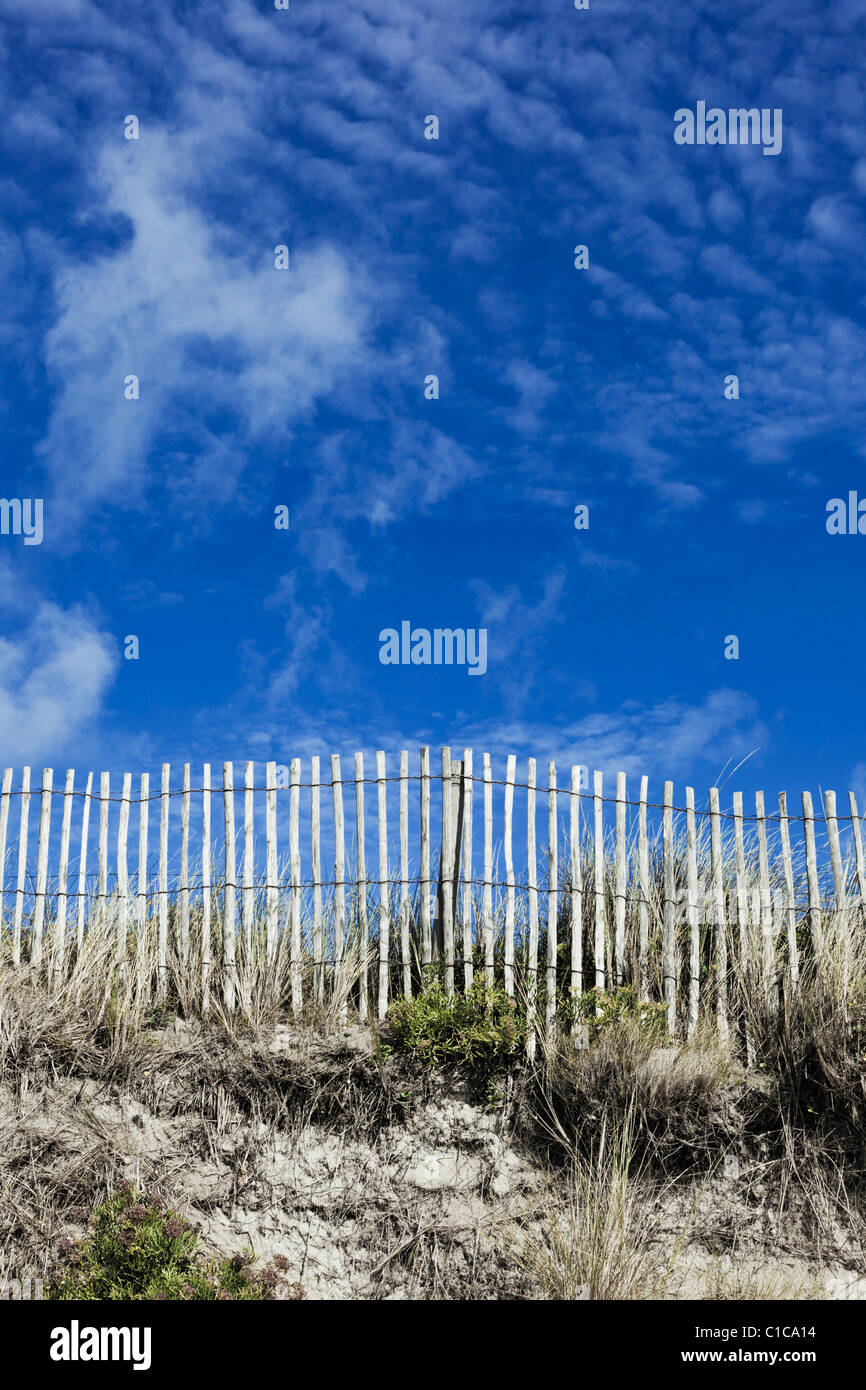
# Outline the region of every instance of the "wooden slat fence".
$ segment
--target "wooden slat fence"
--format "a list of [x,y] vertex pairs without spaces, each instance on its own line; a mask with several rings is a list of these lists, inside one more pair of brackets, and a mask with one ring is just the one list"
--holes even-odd
[[[624,771],[616,774],[615,789],[595,770],[590,789],[576,766],[560,785],[553,760],[540,783],[534,757],[520,780],[514,754],[496,772],[490,755],[443,748],[436,774],[424,747],[415,773],[406,750],[390,760],[379,750],[372,777],[360,752],[345,783],[339,754],[330,756],[330,779],[322,780],[323,759],[292,760],[286,786],[269,761],[262,781],[249,761],[236,788],[234,763],[223,763],[221,788],[212,787],[210,763],[198,773],[185,763],[179,779],[163,764],[157,793],[145,772],[133,797],[133,776],[66,772],[62,788],[45,768],[38,793],[31,790],[31,769],[4,769],[0,794],[0,919],[4,961],[65,976],[83,956],[90,932],[114,932],[119,963],[134,962],[139,989],[146,991],[150,971],[162,999],[179,971],[194,971],[200,1009],[207,1010],[215,987],[226,1010],[249,1007],[253,977],[265,974],[296,1016],[308,1005],[336,999],[341,1012],[384,1018],[394,998],[416,994],[432,971],[450,993],[496,982],[527,1011],[531,1053],[537,1036],[578,1025],[583,992],[627,988],[663,1009],[670,1035],[692,1035],[704,1016],[726,1037],[734,1026],[749,1051],[748,1002],[758,992],[771,1003],[837,950],[844,980],[854,966],[853,942],[863,943],[866,873],[860,812],[853,791],[843,815],[831,790],[816,811],[810,792],[802,792],[802,816],[791,815],[785,791],[772,812],[759,791],[751,814],[737,791],[727,812],[713,787],[700,807],[690,786],[679,804],[672,780],[665,781],[660,805],[649,801],[646,775],[635,798]],[[137,875],[129,861],[130,836],[138,825]],[[222,792],[222,814],[212,820],[213,791]],[[347,834],[344,793],[355,811]],[[38,819],[29,817],[32,795],[38,796]],[[95,821],[96,860],[89,843]]]

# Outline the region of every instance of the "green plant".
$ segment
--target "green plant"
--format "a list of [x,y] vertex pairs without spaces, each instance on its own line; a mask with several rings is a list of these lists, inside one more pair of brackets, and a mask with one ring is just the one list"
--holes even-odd
[[653,1003],[641,999],[637,989],[631,986],[625,986],[609,991],[595,988],[575,997],[568,1012],[574,1020],[587,1026],[590,1043],[600,1035],[624,1024],[635,1025],[638,1031],[652,1041],[662,1043],[667,1036],[666,1007],[665,1003]]
[[[165,1208],[158,1196],[146,1201],[129,1184],[96,1209],[88,1223],[91,1232],[81,1243],[66,1239],[60,1244],[65,1271],[47,1293],[51,1300],[177,1300],[200,1301],[229,1300],[245,1301],[274,1299],[276,1286],[285,1280],[286,1261],[278,1256],[273,1265],[254,1274],[252,1253],[220,1261],[205,1261],[197,1251],[198,1238],[192,1226]],[[296,1283],[289,1297],[304,1298],[303,1289]]]
[[471,987],[465,993],[449,993],[443,981],[435,979],[416,997],[397,1001],[389,1012],[388,1018],[395,1045],[414,1052],[431,1065],[458,1064],[483,1077],[488,1077],[508,1066],[526,1047],[526,1024],[513,999],[499,986],[489,984],[483,976],[476,976]]

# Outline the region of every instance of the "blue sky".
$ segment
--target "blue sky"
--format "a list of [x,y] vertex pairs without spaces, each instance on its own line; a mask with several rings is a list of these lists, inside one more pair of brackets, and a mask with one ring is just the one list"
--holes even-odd
[[[153,772],[163,762],[276,759],[444,744],[514,754],[627,772],[704,789],[749,753],[731,788],[866,790],[863,681],[863,537],[826,534],[827,500],[866,488],[866,277],[864,259],[866,1],[666,4],[464,3],[271,4],[0,0],[3,99],[0,244],[3,496],[44,498],[43,544],[0,536],[0,759],[7,764]],[[783,110],[783,150],[675,144],[674,111],[698,102]],[[382,666],[378,633],[401,624],[488,630],[488,669]],[[139,636],[140,660],[122,659],[126,635]],[[276,245],[290,247],[291,270],[274,270]],[[574,245],[589,246],[590,269],[574,270]],[[276,505],[290,507],[290,530],[274,530]],[[589,530],[574,530],[574,507],[590,507]],[[739,376],[740,400],[723,398],[727,374]],[[740,637],[739,661],[723,658],[727,635]],[[139,117],[140,139],[123,139],[126,115]],[[129,373],[140,377],[140,400],[123,398]],[[439,140],[423,138],[427,115],[439,116]],[[440,378],[439,400],[423,395],[429,373]]]

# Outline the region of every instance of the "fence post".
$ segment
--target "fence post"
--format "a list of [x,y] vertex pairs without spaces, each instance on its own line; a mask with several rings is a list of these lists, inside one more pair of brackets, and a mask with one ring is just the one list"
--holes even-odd
[[387,803],[386,756],[384,750],[378,750],[376,756],[377,789],[378,871],[378,960],[377,1015],[380,1020],[386,1016],[389,995],[390,921],[390,891],[387,836]]
[[421,855],[420,882],[421,955],[423,968],[432,962],[432,943],[430,914],[431,900],[430,831],[430,764],[429,747],[425,746],[420,749],[420,849]]
[[13,768],[6,768],[3,773],[2,790],[0,794],[0,929],[2,929],[3,919],[3,898],[5,883],[5,867],[7,831],[13,773]]
[[255,909],[255,875],[254,810],[255,762],[247,760],[245,764],[244,797],[244,843],[243,866],[243,920],[244,964],[243,981],[244,1005],[249,1011],[252,1001],[252,983],[254,971],[254,951],[253,936]]
[[464,750],[461,794],[463,809],[463,886],[462,930],[464,965],[464,987],[467,991],[472,988],[474,974],[473,965],[472,894],[473,852],[472,833],[474,781],[473,774],[473,753],[470,747]]
[[402,988],[404,997],[410,998],[412,993],[410,942],[409,854],[408,803],[408,750],[403,750],[400,754],[400,798],[399,802],[400,834],[401,895],[400,900],[400,947],[402,966]]
[[386,758],[385,752],[381,750],[376,754],[377,768],[377,784],[379,883],[379,968],[378,991],[378,1016],[380,1020],[385,1018],[388,1007],[389,985],[390,923],[390,905],[387,833]]
[[547,960],[545,1029],[548,1046],[553,1043],[556,1019],[557,992],[558,932],[558,836],[557,811],[557,778],[555,761],[549,761],[548,770],[548,890],[547,913]]
[[348,1001],[343,993],[343,951],[346,939],[346,829],[343,820],[343,787],[339,753],[331,753],[331,791],[334,798],[334,994],[341,1018],[345,1020]]
[[189,900],[190,896],[189,877],[189,836],[191,795],[190,774],[190,763],[185,763],[183,767],[182,784],[181,817],[180,903],[180,954],[183,965],[187,966],[189,958],[190,926]]
[[595,987],[603,991],[606,987],[606,964],[605,960],[606,934],[604,891],[603,801],[603,771],[595,770],[593,776],[594,834],[595,933],[594,946],[595,968]]
[[324,976],[323,921],[321,867],[321,830],[320,819],[321,807],[320,794],[321,790],[320,759],[318,755],[311,758],[311,775],[312,789],[311,804],[311,838],[313,893],[313,948],[315,997],[317,1004],[322,1005],[324,998]]
[[804,790],[802,797],[807,874],[810,925],[814,959],[819,970],[823,967],[823,929],[820,893],[818,881],[812,796],[810,792]]
[[[572,766],[571,773],[570,818],[569,838],[571,861],[571,973],[570,985],[572,996],[581,996],[583,991],[583,887],[580,854],[580,766]],[[576,1014],[572,1017],[572,1032],[576,1032],[578,1026]]]
[[722,848],[718,788],[711,788],[709,793],[711,817],[711,848],[714,918],[717,997],[717,1026],[722,1041],[728,1040],[727,993],[727,944],[725,902],[722,874]]
[[639,952],[640,997],[644,1002],[649,1000],[649,861],[647,827],[647,810],[648,776],[642,775],[640,786],[639,817]]
[[360,992],[359,1005],[360,1018],[364,1022],[368,1015],[369,972],[369,931],[367,911],[367,882],[365,848],[365,812],[364,761],[362,752],[356,752],[354,756],[355,784],[356,858],[357,925],[359,945]]
[[626,774],[621,771],[617,773],[615,845],[615,975],[617,986],[622,987],[625,982],[625,946],[626,898]]
[[834,886],[834,937],[837,941],[841,936],[842,958],[842,976],[843,990],[847,992],[850,971],[849,928],[845,884],[845,875],[842,863],[836,807],[836,791],[827,791],[824,797],[826,821]]
[[504,854],[506,874],[506,907],[504,953],[504,986],[507,997],[514,997],[514,990],[515,887],[512,834],[514,783],[516,764],[516,755],[508,755],[507,762],[504,802]]
[[22,769],[22,782],[18,849],[18,868],[13,927],[13,962],[16,966],[20,964],[24,890],[26,875],[30,789],[30,770],[29,766]]
[[[123,777],[118,826],[117,856],[118,904],[118,925],[117,958],[124,970],[128,946],[129,914],[128,839],[132,775],[126,772]],[[64,822],[63,841],[65,841],[65,853],[68,858],[68,828],[66,810],[64,805]],[[66,866],[62,841],[61,854],[61,879],[65,888]],[[60,919],[58,901],[58,924]],[[64,924],[65,922],[65,902],[64,904]]]
[[36,885],[30,959],[33,966],[37,967],[41,964],[42,956],[47,874],[53,779],[53,769],[43,769],[42,790],[38,839]]
[[289,830],[291,887],[290,892],[290,955],[292,1012],[297,1016],[301,1010],[303,1001],[301,912],[302,906],[301,871],[299,829],[301,761],[295,757],[290,764],[290,803]]
[[697,900],[697,845],[694,789],[688,785],[686,792],[687,850],[687,911],[690,943],[689,972],[688,1036],[692,1037],[697,1026],[699,1014],[700,974],[700,943]]
[[677,1017],[677,988],[675,954],[675,877],[673,831],[673,782],[665,781],[664,787],[663,830],[664,894],[663,972],[664,980],[664,995],[667,1007],[667,1023],[669,1036],[675,1036]]
[[[147,850],[149,807],[149,774],[143,773],[140,778],[139,817],[139,845],[137,891],[137,921],[138,932],[136,966],[136,979],[137,993],[140,1001],[144,985],[144,969],[146,961],[147,913]],[[82,832],[82,877],[83,872],[87,830],[87,817],[89,810],[89,801],[85,800],[84,821]],[[88,792],[90,787],[92,774],[88,775]],[[79,933],[81,933],[81,924],[79,920]]]
[[445,955],[445,982],[448,993],[453,993],[454,974],[453,967],[453,886],[449,881],[450,874],[452,833],[451,828],[451,800],[450,791],[451,769],[450,748],[443,747],[441,751],[441,787],[442,793],[438,914],[439,922],[439,951]]
[[167,990],[168,978],[168,846],[170,795],[170,764],[164,763],[161,768],[160,824],[158,882],[158,997],[164,1000]]
[[452,940],[452,959],[456,959],[456,931],[459,918],[459,888],[464,824],[463,771],[462,761],[454,760],[451,764],[449,791],[450,806],[449,821],[451,832],[451,847],[448,860],[448,876],[451,905]]
[[529,758],[527,782],[527,873],[529,929],[526,988],[527,1052],[530,1060],[534,1059],[536,1048],[536,1015],[539,925],[537,877],[536,814],[536,787],[537,775],[535,758]]
[[268,966],[273,967],[277,946],[278,886],[276,785],[276,763],[270,760],[266,765],[266,951]]
[[762,939],[762,970],[767,998],[771,997],[775,983],[776,974],[775,965],[775,938],[773,929],[769,874],[769,866],[764,797],[763,791],[756,791],[756,815],[758,830],[759,858],[759,878],[761,903],[760,924]]
[[786,792],[779,792],[779,820],[786,891],[786,912],[789,964],[790,975],[792,986],[796,986],[799,976],[798,946],[796,932],[796,914],[795,910],[793,874]]
[[[60,855],[58,879],[57,912],[55,926],[55,973],[57,980],[61,978],[65,967],[68,872],[70,844],[71,817],[74,787],[74,769],[67,769],[66,776],[60,846]],[[2,869],[3,847],[0,843],[0,922],[2,922]],[[5,841],[5,826],[3,826],[0,841]]]
[[866,908],[866,861],[864,861],[864,853],[860,821],[857,802],[854,792],[849,790],[849,805],[851,817],[853,838],[855,849],[856,872],[858,884],[858,889],[861,912]]
[[234,1011],[236,999],[236,974],[235,935],[237,888],[233,772],[233,762],[223,762],[224,844],[224,858],[225,874],[223,924],[223,965],[224,969],[223,994],[226,1009],[230,1014]]
[[485,973],[488,985],[492,986],[494,981],[493,897],[493,823],[491,759],[489,753],[483,753],[484,812],[484,877],[482,907],[482,932]]
[[202,1000],[202,1012],[207,1013],[210,1006],[211,944],[211,900],[212,896],[211,873],[211,771],[210,764],[204,764],[202,785],[203,789],[202,888],[202,962],[201,966]]
[[110,774],[106,771],[102,771],[100,778],[98,844],[97,910],[97,917],[100,922],[104,919],[106,912],[108,855],[108,824],[110,800]]
[[345,935],[345,835],[340,756],[335,754],[330,757],[332,784],[335,854],[334,887],[334,993],[341,1021],[345,1021],[347,1013],[347,998],[343,990],[343,962]]

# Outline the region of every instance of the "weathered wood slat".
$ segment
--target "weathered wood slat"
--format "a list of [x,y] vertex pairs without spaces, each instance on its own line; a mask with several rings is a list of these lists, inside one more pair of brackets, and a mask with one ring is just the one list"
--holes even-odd
[[389,996],[390,918],[390,888],[388,856],[386,758],[385,752],[380,750],[376,753],[377,775],[379,877],[379,966],[378,989],[378,1016],[381,1021],[387,1015]]
[[545,1029],[548,1046],[553,1042],[555,1029],[557,997],[558,921],[558,830],[557,807],[557,775],[555,761],[549,761],[548,768],[548,876]]
[[3,924],[3,903],[5,887],[6,846],[13,774],[12,767],[4,769],[2,784],[2,791],[0,791],[0,928]]
[[[572,766],[571,773],[570,813],[569,832],[571,887],[571,944],[570,985],[572,996],[580,996],[583,991],[583,884],[580,851],[580,766]],[[577,1018],[573,1016],[572,1031],[577,1029]]]
[[289,843],[290,849],[290,914],[289,937],[292,1012],[297,1016],[300,1012],[303,1002],[302,957],[302,901],[300,836],[299,832],[301,763],[299,757],[291,760],[290,769]]
[[[66,950],[68,891],[68,873],[70,853],[70,840],[75,776],[74,769],[67,769],[65,783],[60,844],[58,878],[57,909],[55,924],[55,972],[58,979],[62,977],[65,970]],[[0,922],[2,922],[2,866],[5,838],[5,827],[0,823]],[[124,953],[126,944],[124,937],[123,943]],[[129,798],[127,787],[127,804]]]
[[169,911],[168,888],[168,851],[170,796],[170,764],[164,763],[161,768],[160,829],[158,875],[158,984],[159,997],[165,997],[168,985],[168,921]]
[[700,998],[700,941],[698,907],[697,843],[694,788],[686,786],[687,866],[687,917],[689,932],[689,981],[688,1036],[692,1037],[698,1025]]
[[[132,776],[126,772],[123,777],[118,824],[117,857],[118,904],[118,927],[117,950],[118,961],[126,961],[128,946],[128,937],[132,906],[129,891],[128,856],[128,830],[129,826]],[[67,795],[64,799],[64,813],[61,854],[61,881],[64,887],[64,897],[61,935],[65,936],[65,888],[69,843],[68,837],[69,825],[67,807],[71,798]],[[58,949],[61,938],[60,898],[58,893]],[[67,792],[71,791],[70,779],[74,780],[74,775],[67,772]]]
[[402,990],[404,997],[409,998],[412,992],[410,932],[409,840],[408,781],[408,750],[402,750],[400,754],[399,811],[400,835],[400,903],[399,912],[400,934],[400,949],[402,969]]
[[420,900],[421,950],[422,966],[428,966],[432,960],[431,903],[432,889],[430,849],[430,749],[426,746],[420,749],[420,853],[421,857],[419,894]]
[[463,796],[463,863],[464,867],[462,913],[462,941],[464,964],[464,986],[467,990],[471,988],[473,981],[472,879],[473,827],[472,817],[473,809],[473,756],[471,748],[464,751],[462,788]]
[[639,861],[639,986],[641,1000],[649,1000],[649,860],[647,826],[647,807],[648,777],[643,775],[640,782],[638,855]]
[[539,926],[537,876],[536,821],[536,760],[531,757],[528,761],[527,820],[527,868],[529,931],[526,986],[527,1012],[527,1047],[529,1058],[534,1057],[536,1045],[535,1027],[538,974],[538,950]]
[[190,947],[190,892],[189,847],[191,801],[191,780],[190,763],[185,763],[183,767],[182,782],[181,813],[180,912],[180,957],[184,966],[188,966]]
[[237,885],[234,800],[233,762],[224,762],[223,767],[224,853],[225,876],[223,922],[223,997],[226,1009],[230,1015],[235,1008],[237,985],[236,958],[236,919]]
[[243,955],[244,964],[243,979],[244,1005],[250,1008],[254,963],[254,947],[253,940],[256,898],[255,885],[255,845],[254,822],[255,766],[253,761],[247,760],[245,764],[244,781],[244,841],[242,895]]
[[204,764],[202,785],[202,941],[201,979],[202,999],[202,1013],[208,1013],[210,1005],[210,981],[212,969],[211,942],[212,889],[211,872],[211,764]]
[[603,772],[596,770],[593,775],[594,831],[594,895],[595,917],[594,955],[595,967],[595,987],[604,990],[606,986],[606,964],[605,960],[606,938],[604,887],[603,799]]
[[22,771],[22,782],[20,808],[18,851],[18,863],[13,928],[13,965],[19,965],[21,958],[21,945],[23,914],[26,878],[28,841],[30,790],[30,767],[25,767]]
[[102,771],[100,778],[98,843],[97,908],[99,919],[104,917],[106,908],[108,859],[108,838],[110,795],[110,774],[106,771]]
[[446,991],[454,993],[454,897],[452,871],[456,838],[452,824],[451,765],[451,749],[446,747],[441,750],[441,825],[439,917],[442,949],[445,963],[444,975]]
[[786,900],[785,911],[788,947],[788,966],[792,985],[796,987],[799,977],[799,954],[796,931],[796,917],[793,872],[786,793],[782,791],[778,795],[780,836],[781,841]]
[[[140,778],[139,823],[139,844],[137,890],[137,937],[136,970],[137,990],[140,998],[144,989],[147,945],[147,896],[148,876],[147,872],[149,805],[149,774],[143,773]],[[84,821],[82,829],[81,879],[84,873],[87,831],[86,819],[89,813],[89,799],[85,798]],[[91,784],[92,774],[88,774],[88,792]],[[81,935],[81,923],[78,929]]]
[[[312,937],[314,972],[314,989],[316,1001],[320,1006],[324,1000],[324,976],[323,907],[321,857],[321,776],[320,757],[314,756],[311,760],[311,845],[313,904],[313,920]],[[367,1002],[365,993],[363,1001],[365,1009]],[[364,905],[366,915],[366,899]]]
[[356,896],[359,963],[359,1014],[363,1022],[367,1019],[369,1010],[369,953],[368,886],[366,864],[364,759],[361,751],[354,754],[355,792],[356,878]]
[[718,788],[711,788],[709,793],[711,821],[711,852],[713,908],[713,922],[715,942],[716,994],[716,1007],[717,1029],[722,1040],[727,1041],[729,1032],[727,999],[728,991],[728,965],[727,932],[724,889],[719,794]]
[[813,806],[811,793],[803,790],[802,799],[810,925],[814,959],[820,964],[823,957],[823,928],[820,893],[818,879]]
[[851,817],[853,841],[855,850],[855,859],[859,901],[861,913],[866,912],[866,859],[864,859],[864,851],[861,827],[857,801],[853,791],[849,791],[849,805]]
[[278,935],[278,904],[279,900],[277,838],[276,763],[272,761],[266,763],[266,950],[268,965],[272,964],[276,956]]
[[663,964],[664,996],[667,1009],[667,1023],[669,1036],[676,1033],[677,1013],[677,990],[675,948],[675,875],[673,829],[673,783],[667,780],[664,785],[663,816],[664,925],[663,930]]
[[516,765],[516,755],[507,755],[506,780],[504,795],[504,838],[503,847],[506,875],[506,903],[504,949],[504,986],[506,994],[510,997],[514,997],[515,898],[515,881],[513,857],[513,818],[514,784]]
[[775,944],[773,930],[765,807],[763,791],[756,791],[756,816],[758,832],[760,904],[760,925],[762,949],[762,971],[766,995],[768,999],[772,996],[776,981],[775,958]]
[[494,979],[493,871],[493,811],[491,758],[487,752],[483,754],[484,810],[484,872],[482,910],[482,934],[486,981],[492,986]]
[[834,941],[841,954],[842,988],[847,990],[851,967],[850,954],[850,932],[845,877],[842,861],[836,806],[836,791],[827,791],[824,796],[825,814],[834,887],[834,906],[833,921]]
[[339,1014],[342,1020],[347,1016],[348,1004],[348,992],[344,987],[344,974],[343,965],[345,949],[346,921],[345,882],[345,830],[340,755],[330,755],[333,805],[334,839],[334,993],[338,1001]]
[[625,984],[626,924],[626,774],[620,770],[617,775],[615,837],[615,975],[617,986],[621,988]]
[[53,769],[47,768],[43,772],[38,839],[36,884],[31,942],[31,962],[34,967],[39,967],[42,961],[48,867],[48,859],[53,781]]

